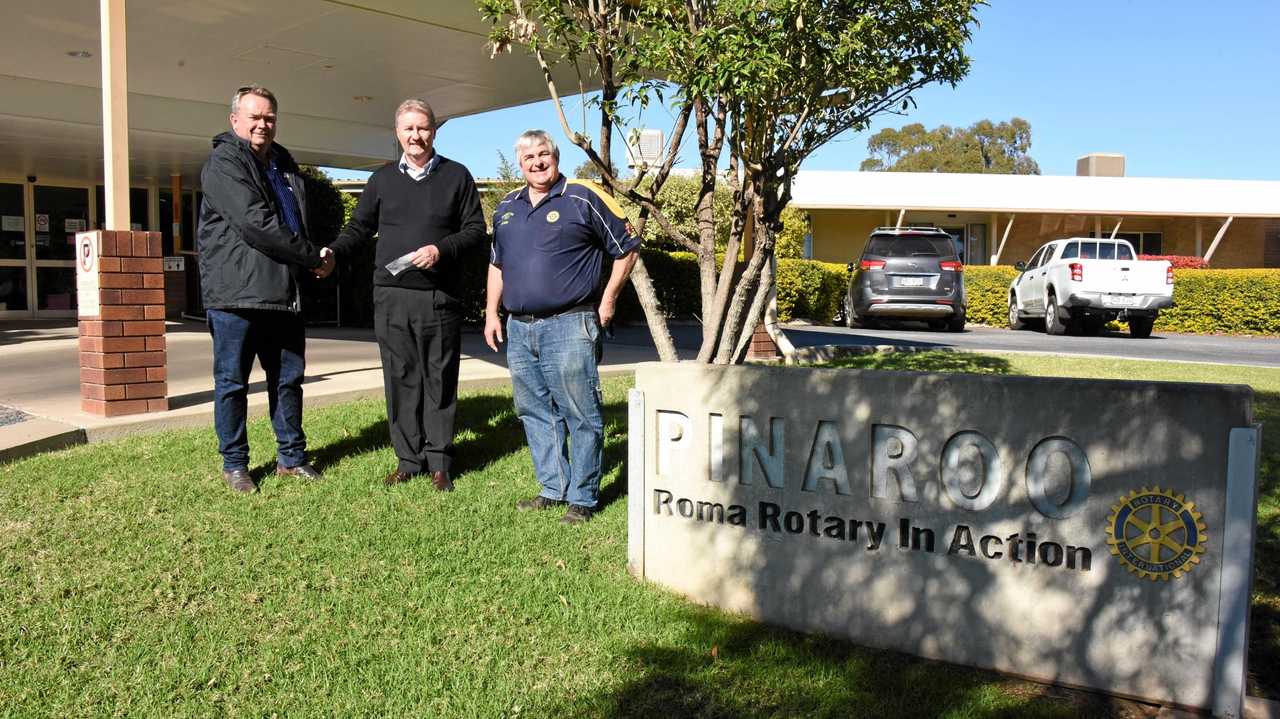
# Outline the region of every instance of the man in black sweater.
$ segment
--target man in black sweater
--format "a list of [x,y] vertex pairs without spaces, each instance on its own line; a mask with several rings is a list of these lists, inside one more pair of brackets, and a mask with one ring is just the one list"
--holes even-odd
[[432,147],[437,123],[431,107],[421,99],[408,99],[395,112],[395,130],[404,154],[373,173],[367,182],[350,221],[322,256],[346,254],[377,236],[374,277],[375,331],[381,354],[390,435],[399,463],[384,481],[389,485],[400,484],[419,474],[429,474],[435,489],[452,492],[451,469],[461,335],[461,263],[469,252],[478,251],[487,236],[476,182],[464,166],[439,155]]

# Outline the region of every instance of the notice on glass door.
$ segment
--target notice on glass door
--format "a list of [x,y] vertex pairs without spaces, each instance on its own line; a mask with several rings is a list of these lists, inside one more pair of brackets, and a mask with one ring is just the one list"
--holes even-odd
[[23,232],[25,229],[25,220],[23,216],[3,215],[0,219],[0,231],[7,232]]

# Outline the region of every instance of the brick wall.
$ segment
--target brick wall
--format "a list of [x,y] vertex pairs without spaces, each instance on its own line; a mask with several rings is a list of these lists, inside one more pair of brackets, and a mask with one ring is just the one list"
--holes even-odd
[[756,327],[751,337],[747,358],[753,360],[766,360],[775,359],[780,356],[777,346],[768,333],[763,323],[759,323]]
[[79,318],[79,337],[82,410],[92,414],[111,416],[167,410],[167,376],[165,333],[165,282],[161,253],[161,234],[157,232],[102,231],[97,233],[100,313],[96,316]]

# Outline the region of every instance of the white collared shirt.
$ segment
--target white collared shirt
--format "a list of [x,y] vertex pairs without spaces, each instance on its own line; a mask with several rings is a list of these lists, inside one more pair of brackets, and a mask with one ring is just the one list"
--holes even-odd
[[408,161],[406,154],[402,153],[399,163],[399,169],[415,181],[420,181],[433,171],[438,163],[439,155],[438,153],[433,152],[432,157],[425,166],[420,169]]

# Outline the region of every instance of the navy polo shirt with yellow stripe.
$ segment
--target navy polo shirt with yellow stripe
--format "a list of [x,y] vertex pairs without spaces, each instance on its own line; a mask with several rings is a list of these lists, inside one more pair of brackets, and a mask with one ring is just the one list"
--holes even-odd
[[494,238],[490,262],[502,270],[504,307],[511,313],[543,315],[598,301],[605,256],[620,259],[640,244],[620,205],[594,183],[562,177],[535,208],[529,201],[528,187],[510,193],[498,204],[493,218]]

